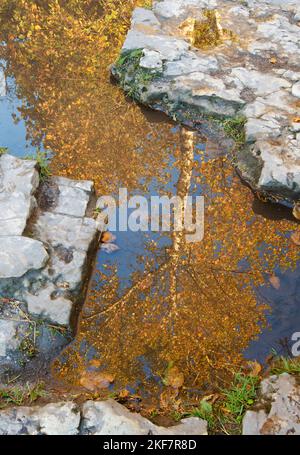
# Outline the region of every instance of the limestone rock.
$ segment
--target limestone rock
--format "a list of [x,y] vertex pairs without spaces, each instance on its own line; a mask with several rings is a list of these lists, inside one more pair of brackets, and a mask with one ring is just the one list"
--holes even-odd
[[279,376],[273,376],[263,381],[261,385],[261,397],[257,406],[263,408],[258,411],[247,411],[243,421],[243,435],[300,435],[300,386],[295,377],[286,373]]
[[[138,67],[130,65],[130,60],[124,63],[121,72],[117,65],[112,68],[112,72],[119,81],[124,90],[134,94],[135,99],[141,103],[164,112],[181,123],[201,129],[204,119],[225,117],[245,119],[245,143],[237,157],[236,163],[241,175],[253,188],[290,203],[300,198],[300,149],[297,123],[293,120],[300,115],[297,100],[300,96],[300,58],[299,23],[295,22],[299,11],[299,2],[280,0],[250,0],[240,5],[224,0],[162,0],[153,2],[152,11],[140,8],[133,13],[132,25],[121,52],[139,49],[143,51]],[[203,32],[209,37],[217,26],[220,35],[219,40],[207,40],[205,48],[191,46],[198,41],[191,36],[203,20],[206,16],[206,27]],[[194,25],[185,36],[182,28],[192,19]],[[232,141],[222,143],[228,154],[232,149]],[[147,71],[147,84],[138,76],[141,71]],[[222,134],[217,139],[221,143]],[[130,90],[133,83],[134,91]]]
[[35,168],[37,162],[29,160],[22,160],[7,154],[0,155],[0,235],[22,235],[26,226],[27,221],[36,205],[35,199],[33,195],[39,184],[39,178],[37,170]]
[[71,313],[73,304],[70,300],[60,296],[54,296],[56,288],[53,284],[50,284],[43,288],[35,295],[29,293],[25,294],[24,298],[27,303],[29,313],[44,319],[49,320],[54,323],[59,325],[68,326],[70,322]]
[[90,401],[83,404],[80,410],[74,402],[65,402],[49,404],[45,406],[11,408],[9,409],[0,411],[0,435],[74,435],[78,434],[85,435],[103,435],[107,436],[114,435],[207,435],[207,423],[201,419],[195,418],[184,419],[178,425],[166,428],[157,426],[138,414],[132,414],[123,406],[112,400],[103,402],[96,402]]
[[0,357],[5,357],[8,353],[11,350],[15,350],[18,346],[17,334],[17,330],[16,323],[13,321],[9,321],[0,319]]
[[77,435],[80,421],[80,413],[76,405],[70,401],[65,403],[60,403],[50,404],[43,407],[27,407],[13,408],[6,410],[0,412],[0,435]]
[[143,68],[159,70],[162,70],[162,66],[163,64],[161,56],[162,55],[158,52],[149,50],[145,50],[144,52],[144,56],[141,58],[140,62],[140,66]]
[[203,435],[207,434],[207,423],[201,419],[195,418],[183,419],[180,424],[176,426],[167,428],[157,426],[152,423],[138,414],[131,413],[123,406],[112,400],[101,402],[95,402],[89,401],[83,405],[83,411],[82,433],[94,435],[150,435]]
[[300,98],[300,81],[298,82],[297,83],[293,85],[292,90],[293,97],[294,96],[298,98]]
[[0,278],[15,278],[22,277],[26,272],[43,268],[46,264],[48,260],[48,255],[42,243],[33,239],[20,236],[2,236],[0,239]]
[[80,218],[85,216],[89,201],[90,201],[91,192],[93,191],[93,183],[88,181],[82,182],[78,182],[60,177],[56,177],[52,179],[53,183],[57,185],[59,193],[57,203],[53,209],[53,213],[56,213]]
[[71,402],[61,403],[50,404],[40,408],[38,412],[38,416],[40,428],[40,433],[47,435],[74,435],[78,434],[78,432],[80,421],[80,414],[79,410],[75,404]]

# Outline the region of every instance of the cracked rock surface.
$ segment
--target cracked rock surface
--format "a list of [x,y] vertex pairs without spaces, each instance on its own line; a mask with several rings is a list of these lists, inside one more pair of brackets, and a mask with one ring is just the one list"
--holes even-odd
[[62,345],[64,340],[59,339],[57,343],[50,338],[50,327],[62,327],[67,335],[65,345],[76,321],[76,317],[83,301],[85,285],[88,275],[88,260],[98,238],[97,222],[89,214],[95,204],[93,181],[77,181],[60,177],[51,177],[40,184],[37,163],[33,160],[24,160],[4,153],[0,158],[0,338],[1,342],[0,355],[0,373],[11,367],[22,368],[24,358],[20,358],[20,348],[23,354],[35,355],[31,340],[43,353]]
[[[207,121],[221,123],[227,119],[243,119],[245,132],[243,143],[236,154],[235,161],[242,177],[255,189],[267,193],[271,196],[291,202],[300,198],[300,121],[299,117],[300,99],[300,8],[298,0],[246,0],[242,2],[231,0],[154,0],[153,10],[138,8],[134,11],[131,29],[128,33],[120,58],[111,70],[126,92],[138,101],[153,108],[164,111],[173,118],[185,124],[205,130]],[[220,139],[220,147],[227,147]]]
[[272,376],[261,383],[261,395],[259,403],[256,405],[262,409],[255,411],[247,411],[243,421],[243,435],[300,435],[300,387],[299,380],[295,377],[285,373],[279,376]]
[[74,435],[78,434],[87,435],[201,435],[207,435],[207,423],[199,418],[190,418],[182,420],[178,425],[168,428],[155,425],[145,418],[137,414],[131,413],[123,406],[112,400],[108,400],[103,402],[96,402],[90,401],[83,404],[81,408],[72,402],[64,402],[51,404],[41,407],[27,407],[13,408],[6,410],[0,412],[0,435]]

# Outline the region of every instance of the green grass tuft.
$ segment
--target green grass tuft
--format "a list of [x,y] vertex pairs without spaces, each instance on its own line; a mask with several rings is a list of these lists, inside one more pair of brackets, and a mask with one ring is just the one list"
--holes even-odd
[[284,373],[295,374],[297,375],[300,374],[300,358],[288,358],[280,357],[276,359],[275,359],[271,368],[271,374],[275,375],[279,375]]
[[47,153],[45,152],[38,151],[36,155],[28,156],[25,157],[25,159],[38,161],[37,162],[39,170],[40,179],[42,182],[46,180],[51,176],[51,172],[49,168],[49,160],[47,156]]
[[223,390],[224,397],[224,401],[225,409],[230,413],[230,419],[234,420],[236,423],[241,424],[242,420],[247,409],[253,405],[256,398],[259,384],[260,380],[257,376],[252,376],[246,375],[242,373],[236,373],[232,387],[228,390]]
[[0,389],[0,408],[4,408],[10,405],[21,406],[25,404],[31,404],[37,400],[37,399],[46,395],[45,389],[43,383],[37,383],[39,384],[31,385],[27,384],[25,387],[17,386],[12,387],[8,387],[4,389]]
[[8,148],[6,147],[2,147],[1,145],[0,150],[0,156],[5,154],[8,153]]
[[220,122],[227,136],[228,136],[234,140],[238,146],[240,146],[244,144],[246,140],[245,131],[246,118],[241,116],[242,117],[238,117],[222,120]]
[[118,77],[120,85],[127,94],[136,101],[140,101],[140,96],[144,88],[153,80],[157,77],[159,77],[161,73],[156,70],[152,70],[140,67],[140,61],[143,55],[143,49],[136,49],[123,52],[118,59],[115,65],[115,71]]

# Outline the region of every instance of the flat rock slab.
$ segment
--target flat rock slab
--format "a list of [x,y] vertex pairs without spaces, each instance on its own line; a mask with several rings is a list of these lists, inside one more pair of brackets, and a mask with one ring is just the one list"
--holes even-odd
[[237,166],[242,176],[256,189],[290,202],[300,198],[300,123],[299,115],[300,91],[300,7],[298,1],[275,0],[247,0],[242,2],[231,0],[162,0],[153,2],[153,10],[138,8],[133,12],[132,25],[123,47],[121,57],[112,70],[123,88],[138,101],[153,108],[164,111],[174,119],[190,126],[201,128],[201,124],[208,119],[214,125],[213,120],[221,121],[230,118],[244,120],[245,142],[237,156]]
[[64,326],[69,326],[72,311],[73,303],[70,299],[55,295],[56,287],[52,283],[43,288],[35,295],[28,293],[24,295],[24,299],[27,303],[29,313],[38,317],[55,323]]
[[137,414],[130,413],[127,409],[111,399],[105,402],[94,402],[90,401],[83,404],[81,408],[72,402],[64,402],[51,404],[41,407],[21,407],[0,411],[0,435],[74,435],[78,434],[87,435],[194,435],[207,435],[207,423],[197,418],[185,419],[176,426],[167,428],[157,426],[141,416]]
[[0,279],[5,278],[17,278],[21,277],[26,273],[32,270],[42,269],[47,263],[49,256],[43,244],[39,241],[30,238],[19,236],[2,236],[0,239]]
[[11,235],[22,235],[25,229],[27,222],[33,210],[36,206],[36,202],[34,194],[39,184],[39,177],[36,168],[36,161],[30,160],[23,160],[7,154],[0,156],[0,236]]
[[[97,235],[97,222],[87,216],[90,203],[94,201],[94,186],[92,181],[77,181],[61,177],[51,177],[39,186],[39,177],[36,167],[36,161],[19,159],[7,154],[0,156],[0,297],[15,299],[28,305],[28,313],[55,324],[69,327],[74,306],[81,298],[88,269],[88,255]],[[25,229],[30,233],[30,238],[22,236]]]
[[285,373],[279,376],[273,376],[263,381],[261,385],[261,398],[257,405],[260,409],[257,411],[247,411],[243,421],[243,435],[300,435],[300,385],[298,380],[293,376]]
[[49,404],[43,407],[33,407],[35,408],[26,407],[14,408],[3,411],[0,414],[0,435],[75,435],[79,433],[80,416],[80,412],[77,406],[71,402],[61,403]]
[[106,400],[108,401],[98,402],[89,401],[83,405],[82,434],[103,435],[176,435],[207,435],[207,422],[197,418],[190,418],[182,420],[180,424],[167,428],[155,425],[145,418],[138,414],[132,413],[127,409],[118,403],[112,400]]
[[53,184],[57,185],[59,192],[57,203],[53,209],[53,213],[62,214],[70,216],[79,217],[83,217],[85,216],[92,192],[94,187],[93,182],[89,181],[84,181],[82,182],[60,177],[55,177],[51,179]]

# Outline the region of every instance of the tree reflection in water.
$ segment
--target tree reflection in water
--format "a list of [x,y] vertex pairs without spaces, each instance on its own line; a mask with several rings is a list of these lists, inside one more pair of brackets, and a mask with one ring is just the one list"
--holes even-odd
[[142,111],[139,107],[125,99],[124,94],[110,82],[108,67],[117,56],[129,23],[132,7],[143,2],[135,1],[99,1],[101,8],[94,8],[92,1],[83,2],[3,0],[1,7],[1,55],[7,62],[6,74],[15,78],[17,95],[22,103],[19,114],[26,122],[28,136],[34,144],[54,152],[51,171],[74,178],[94,179],[98,194],[114,194],[121,185],[132,193],[149,194],[155,185],[155,192],[162,194],[175,193],[168,183],[177,176],[175,191],[177,195],[200,194],[205,195],[205,239],[200,244],[186,244],[184,233],[174,233],[169,237],[143,237],[143,252],[127,260],[139,265],[128,271],[125,284],[118,268],[119,255],[112,266],[102,269],[107,257],[101,254],[90,286],[76,340],[55,363],[53,370],[57,377],[76,385],[92,359],[94,364],[115,376],[116,387],[135,386],[140,382],[144,391],[158,390],[167,365],[172,361],[185,376],[184,386],[191,389],[203,389],[208,384],[216,384],[241,366],[244,352],[251,341],[258,336],[265,321],[266,304],[257,297],[256,290],[280,268],[284,271],[296,268],[300,249],[289,241],[289,232],[295,229],[295,222],[286,220],[268,220],[252,211],[253,196],[249,189],[241,184],[227,158],[222,155],[215,144],[206,143],[205,152],[198,145],[202,140],[196,135]]

